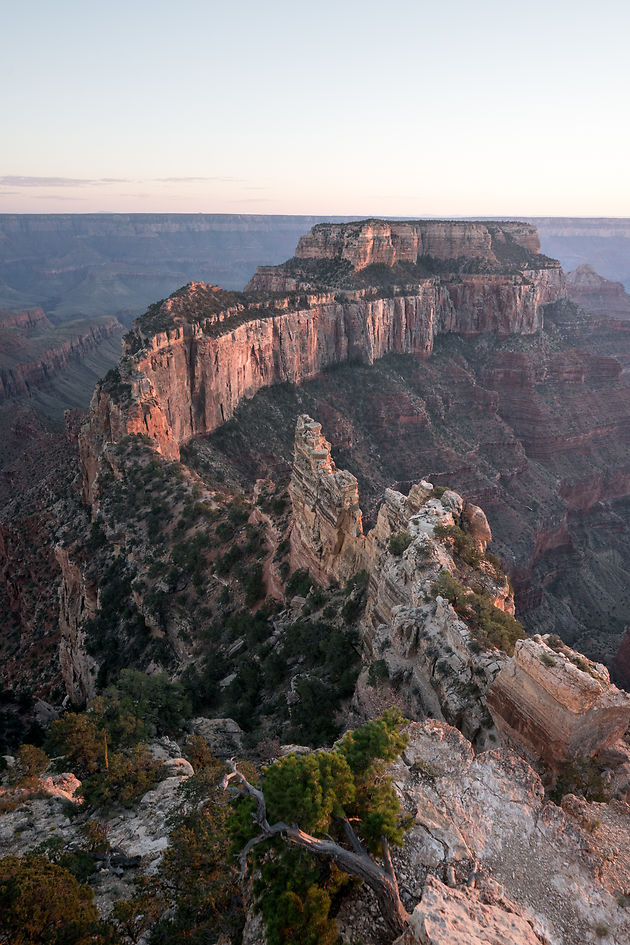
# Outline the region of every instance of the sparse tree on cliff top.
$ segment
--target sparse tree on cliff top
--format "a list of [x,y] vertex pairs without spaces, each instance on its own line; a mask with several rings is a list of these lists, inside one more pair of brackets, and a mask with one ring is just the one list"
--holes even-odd
[[239,854],[242,872],[246,869],[248,855],[256,847],[279,838],[288,844],[332,861],[340,870],[364,881],[374,891],[384,918],[394,933],[400,934],[409,916],[400,898],[397,881],[390,853],[390,844],[401,844],[403,834],[400,807],[390,779],[384,775],[385,764],[393,760],[404,748],[406,740],[400,731],[402,719],[397,710],[387,710],[382,717],[345,736],[333,752],[320,751],[304,756],[289,755],[267,769],[260,788],[255,787],[235,768],[224,779],[224,787],[248,799],[239,802],[235,819],[235,835],[242,848]]

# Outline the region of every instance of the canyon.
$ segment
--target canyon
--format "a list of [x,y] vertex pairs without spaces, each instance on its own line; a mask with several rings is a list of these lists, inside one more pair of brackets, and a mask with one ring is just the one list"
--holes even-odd
[[[486,551],[492,535],[484,512],[452,491],[421,480],[404,494],[387,489],[373,528],[364,530],[356,477],[336,465],[320,424],[304,414],[298,418],[294,436],[289,515],[280,510],[277,519],[288,518],[291,570],[309,566],[321,586],[342,583],[360,567],[366,575],[364,609],[359,619],[364,664],[347,712],[354,724],[379,712],[379,704],[402,704],[413,720],[405,726],[405,746],[386,769],[405,822],[405,844],[391,852],[402,899],[411,916],[397,945],[475,941],[482,945],[581,945],[609,934],[621,944],[630,929],[627,909],[630,748],[623,738],[630,716],[630,695],[613,687],[605,670],[553,638],[513,639],[514,655],[484,636],[459,598],[485,597],[485,613],[510,619],[514,608],[510,584]],[[186,780],[205,774],[188,760],[191,730],[221,758],[243,751],[243,732],[232,719],[195,717],[177,737],[150,737],[147,750],[159,769],[159,782],[139,796],[132,808],[98,810],[99,824],[116,848],[93,883],[100,915],[111,918],[113,903],[131,897],[136,883],[156,874],[176,835],[168,831],[186,811]],[[26,790],[0,774],[0,796],[7,806],[0,816],[0,846],[26,856],[53,834],[66,850],[82,850],[84,831],[95,815],[81,798],[81,781],[70,767],[61,774],[44,772]],[[69,617],[62,629],[64,666],[70,689],[78,676],[97,677],[89,651],[92,622],[107,590],[106,581],[89,582],[99,550],[84,562],[67,543],[56,550],[65,581],[60,610]],[[370,891],[356,883],[339,898],[336,919],[342,942],[390,943]],[[115,544],[119,554],[140,561],[142,548],[130,518],[114,519],[104,490],[94,519],[104,531],[96,546]],[[292,598],[287,584],[287,609],[275,614],[265,645],[277,650],[282,634],[298,633],[297,613],[330,608],[333,598],[317,591]],[[565,761],[590,762],[607,790],[605,801],[577,786],[551,801],[550,794]],[[266,941],[245,882],[245,942],[261,945]],[[130,483],[134,463],[125,463],[121,445],[108,456],[123,488]],[[252,637],[229,647],[253,664]],[[272,761],[308,747],[276,743]],[[151,465],[172,466],[141,440]],[[260,522],[273,511],[263,501],[249,515]],[[371,672],[379,664],[387,668],[377,685]],[[113,857],[119,857],[130,868],[117,870]],[[302,655],[294,679],[305,674]],[[196,481],[197,499],[208,502]]]
[[[55,326],[49,321],[41,307],[22,310],[0,310],[0,405],[4,401],[28,400],[34,393],[55,381],[64,371],[102,351],[100,367],[105,370],[114,362],[109,352],[113,343],[115,351],[122,332],[121,324],[114,318],[77,319],[66,322],[61,326]],[[64,406],[78,406],[69,402]]]
[[617,317],[587,315],[566,297],[564,276],[558,263],[540,255],[536,229],[524,224],[368,222],[317,226],[299,241],[295,257],[280,266],[260,268],[244,294],[193,282],[139,318],[125,340],[125,352],[117,370],[98,387],[80,441],[85,499],[95,501],[100,457],[129,434],[148,435],[165,458],[177,460],[185,444],[207,436],[209,449],[238,477],[263,476],[291,461],[294,419],[304,411],[324,422],[343,464],[356,475],[365,516],[374,518],[378,496],[391,484],[407,485],[426,476],[465,495],[469,501],[483,507],[491,523],[496,552],[504,559],[515,586],[518,612],[531,632],[555,632],[609,668],[628,621],[628,446],[630,415],[626,369],[630,364],[628,322]]
[[[88,496],[95,462],[104,442],[117,440],[128,433],[155,434],[162,454],[173,459],[181,446],[194,436],[208,434],[230,419],[239,403],[264,387],[288,381],[299,384],[328,367],[355,360],[371,364],[388,353],[431,355],[436,337],[447,332],[471,335],[492,331],[502,334],[533,334],[542,327],[542,308],[564,294],[564,278],[559,264],[538,254],[536,231],[522,225],[453,224],[450,230],[440,223],[425,223],[422,230],[411,224],[377,223],[319,226],[299,242],[296,258],[273,272],[264,269],[251,279],[250,292],[242,299],[196,282],[149,312],[126,337],[117,383],[130,394],[127,398],[113,397],[106,383],[97,389],[90,422],[81,443]],[[364,274],[372,266],[386,265],[390,259],[392,274],[406,280],[400,285],[353,287],[355,273]],[[319,265],[337,264],[338,273],[320,275],[320,281],[337,284],[339,291],[313,293],[312,260]],[[417,263],[425,256],[421,240],[447,274],[418,278]],[[410,264],[416,271],[397,272],[397,262]],[[329,232],[343,234],[337,246],[326,236]],[[271,297],[258,299],[256,293],[272,291]],[[466,261],[465,272],[459,272],[458,258]]]

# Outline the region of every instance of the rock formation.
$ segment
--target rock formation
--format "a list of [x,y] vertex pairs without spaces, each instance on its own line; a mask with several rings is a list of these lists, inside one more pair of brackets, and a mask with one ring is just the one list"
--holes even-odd
[[630,318],[630,297],[621,282],[616,282],[606,279],[598,274],[593,267],[587,264],[583,264],[567,274],[566,284],[568,296],[588,312],[598,315],[607,315],[625,319]]
[[[472,631],[435,588],[441,572],[462,576],[481,588],[495,607],[512,615],[514,606],[506,579],[497,575],[493,566],[481,559],[474,571],[462,561],[455,562],[456,551],[437,539],[436,527],[473,529],[470,536],[476,547],[484,548],[491,532],[481,508],[466,505],[460,496],[446,489],[438,499],[431,484],[423,481],[411,487],[408,497],[388,489],[374,528],[364,536],[356,479],[350,472],[337,470],[331,456],[331,446],[321,433],[321,425],[305,415],[298,419],[295,438],[295,460],[290,487],[293,515],[291,554],[293,568],[306,568],[323,586],[333,579],[342,583],[361,570],[367,573],[368,589],[362,640],[368,660],[384,661],[388,675],[416,715],[428,712],[460,726],[467,736],[484,742],[488,733],[483,691],[507,657],[498,650],[474,644]],[[364,701],[368,694],[360,681],[355,703],[359,711],[370,712]]]
[[513,659],[505,664],[486,693],[487,704],[502,739],[531,749],[536,757],[542,757],[552,769],[564,762],[591,757],[621,738],[630,724],[630,695],[617,689],[610,681],[606,668],[585,658],[548,635],[517,642]]
[[630,937],[630,917],[623,892],[630,887],[630,810],[624,802],[594,803],[566,795],[561,808],[546,800],[542,783],[529,765],[507,748],[475,754],[459,732],[440,722],[429,720],[409,726],[409,744],[391,771],[404,810],[415,819],[396,864],[403,895],[421,901],[411,921],[405,945],[448,942],[522,945],[541,941],[555,945],[582,945],[610,932],[619,944]]
[[[319,224],[299,240],[294,259],[299,264],[300,260],[330,260],[348,263],[356,272],[372,265],[381,265],[389,268],[406,263],[415,265],[424,257],[451,263],[462,258],[481,261],[493,266],[540,253],[540,244],[535,227],[521,223],[499,223],[456,221],[431,221],[395,222],[375,219],[337,225]],[[252,287],[260,285],[261,278],[273,272],[274,268],[262,268],[252,281]]]
[[293,470],[289,491],[293,509],[294,527],[291,533],[293,569],[306,568],[322,583],[327,583],[332,578],[344,581],[359,571],[363,565],[364,539],[356,478],[346,471],[338,470],[332,459],[330,445],[321,432],[322,425],[303,415],[297,420]]
[[414,910],[404,933],[396,941],[395,945],[462,945],[463,940],[469,945],[495,945],[499,942],[514,945],[548,945],[550,941],[546,935],[537,934],[533,917],[508,898],[500,885],[490,880],[479,884],[479,889],[464,887],[452,889],[432,876],[428,876],[423,892],[421,901]]
[[[125,354],[119,368],[119,386],[103,385],[94,394],[90,420],[81,441],[87,496],[91,496],[93,466],[104,443],[131,433],[147,433],[167,457],[177,457],[180,444],[214,430],[232,417],[238,404],[264,387],[287,381],[298,384],[333,365],[357,359],[369,364],[391,352],[429,356],[437,336],[444,333],[476,334],[489,331],[530,334],[542,328],[544,307],[564,294],[563,274],[557,263],[537,254],[535,231],[530,227],[501,225],[419,224],[410,236],[395,224],[368,222],[364,224],[320,227],[300,244],[306,255],[284,265],[298,269],[286,281],[284,267],[255,276],[246,294],[235,295],[195,282],[146,314],[127,337]],[[375,227],[387,235],[392,247],[398,247],[392,258],[392,285],[354,285],[365,265],[361,260],[381,258],[375,246]],[[351,271],[344,287],[325,272],[328,256],[317,256],[321,242],[335,246],[345,273],[353,258],[359,268]],[[416,262],[439,260],[441,275],[400,271],[395,257],[414,257],[400,247],[412,241]],[[299,275],[300,263],[314,261],[324,270],[303,280]]]

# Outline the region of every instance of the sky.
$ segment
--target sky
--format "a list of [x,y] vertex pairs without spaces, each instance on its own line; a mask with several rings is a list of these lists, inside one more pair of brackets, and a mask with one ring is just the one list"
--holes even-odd
[[630,4],[625,0],[432,0],[317,0],[224,0],[109,0],[104,4],[87,0],[0,0],[2,51],[0,58],[0,212],[179,212],[407,216],[630,216],[628,103],[630,99]]

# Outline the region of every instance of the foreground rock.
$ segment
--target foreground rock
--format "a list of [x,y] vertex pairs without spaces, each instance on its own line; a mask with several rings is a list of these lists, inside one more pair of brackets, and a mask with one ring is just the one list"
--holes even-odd
[[485,881],[480,889],[465,888],[452,890],[434,877],[430,876],[427,880],[421,901],[412,914],[407,928],[402,936],[396,940],[395,945],[462,945],[464,941],[468,945],[539,945],[548,943],[550,939],[535,932],[533,919],[524,915],[515,903],[507,898],[499,885],[490,881]]
[[[542,783],[532,768],[507,748],[474,755],[470,743],[456,730],[440,722],[429,720],[409,726],[409,745],[391,771],[403,807],[415,820],[396,863],[402,894],[409,908],[422,898],[411,927],[419,930],[417,941],[444,944],[457,927],[461,943],[488,942],[514,945],[542,941],[560,945],[583,945],[611,935],[610,941],[620,944],[630,940],[630,915],[624,895],[630,888],[630,807],[623,802],[593,803],[567,795],[561,808],[545,800]],[[484,922],[495,923],[496,937],[483,938],[480,927]],[[510,915],[508,902],[516,904],[518,910]],[[490,877],[504,889],[486,883]],[[495,901],[486,900],[490,888]],[[454,888],[445,890],[442,880]]]
[[529,749],[553,768],[564,762],[581,758],[589,758],[620,739],[630,724],[630,695],[611,684],[608,672],[603,665],[592,662],[556,639],[554,649],[549,645],[555,639],[550,635],[517,642],[513,659],[505,664],[487,692],[487,704],[499,732],[504,740]]

